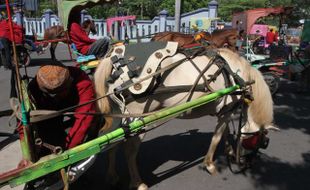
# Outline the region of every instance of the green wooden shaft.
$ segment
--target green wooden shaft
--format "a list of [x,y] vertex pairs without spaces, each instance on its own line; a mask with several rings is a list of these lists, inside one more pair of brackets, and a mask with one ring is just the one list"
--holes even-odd
[[33,161],[29,140],[29,128],[27,115],[27,111],[26,111],[24,102],[22,100],[21,105],[22,121],[21,121],[23,125],[23,129],[24,139],[23,137],[20,141],[22,152],[23,159],[30,161]]
[[201,106],[217,99],[236,90],[240,88],[239,84],[234,86],[220,90],[211,94],[203,96],[194,100],[192,100],[189,102],[184,103],[171,108],[169,108],[149,116],[142,118],[144,119],[138,120],[129,124],[130,128],[131,131],[134,132],[138,130],[143,126],[147,124],[149,124],[155,121],[161,120],[169,118],[174,117],[190,109],[192,109]]
[[[16,186],[27,182],[70,165],[86,158],[90,156],[100,152],[103,148],[107,147],[110,143],[124,138],[125,134],[123,129],[119,128],[109,133],[99,137],[95,139],[73,148],[66,151],[60,155],[50,155],[43,158],[39,161],[30,166],[21,172],[13,176],[4,179],[0,179],[0,184],[6,183],[8,180],[11,186]],[[172,108],[168,108],[153,115],[147,116],[140,120],[135,121],[129,124],[130,133],[134,133],[143,128],[146,124],[150,124],[155,122],[159,120],[165,119],[177,116],[182,113],[186,111],[208,103],[215,100],[236,90],[240,88],[239,84],[234,86],[220,90],[216,92],[185,103]]]

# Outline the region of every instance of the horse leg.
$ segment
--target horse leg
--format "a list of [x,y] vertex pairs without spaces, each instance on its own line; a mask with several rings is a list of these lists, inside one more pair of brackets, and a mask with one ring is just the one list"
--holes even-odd
[[129,184],[130,189],[145,190],[149,189],[147,185],[143,183],[138,170],[136,159],[140,144],[141,144],[141,139],[143,138],[144,134],[141,134],[140,137],[136,136],[133,137],[128,139],[124,144],[124,151],[126,158],[128,166],[130,177],[130,186]]
[[219,121],[216,127],[207,153],[204,159],[204,164],[206,168],[210,173],[212,175],[216,174],[217,172],[216,168],[213,161],[213,157],[216,149],[222,137],[222,136],[226,129],[227,125],[227,118],[230,118],[231,114],[225,114]]
[[55,61],[56,59],[55,54],[55,50],[57,46],[58,43],[56,42],[52,42],[50,48],[51,59]]
[[117,175],[116,168],[116,156],[117,148],[116,146],[108,150],[108,165],[106,178],[106,182],[115,187],[119,180],[119,176]]
[[230,156],[234,155],[234,151],[232,145],[229,140],[230,128],[228,127],[228,123],[225,131],[224,134],[223,138],[224,136],[225,144],[225,153],[226,155],[230,155]]

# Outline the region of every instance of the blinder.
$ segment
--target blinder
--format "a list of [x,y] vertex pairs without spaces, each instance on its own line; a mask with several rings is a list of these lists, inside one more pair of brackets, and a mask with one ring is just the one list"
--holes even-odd
[[251,133],[241,133],[244,135],[250,135],[250,137],[243,139],[241,145],[242,143],[243,148],[247,149],[248,150],[258,150],[259,148],[266,149],[268,147],[269,143],[269,138],[267,137],[268,131],[266,129]]

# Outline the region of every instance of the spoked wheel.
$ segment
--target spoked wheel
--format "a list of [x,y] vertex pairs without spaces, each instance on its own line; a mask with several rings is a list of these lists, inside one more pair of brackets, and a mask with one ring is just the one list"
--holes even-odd
[[264,72],[262,73],[265,81],[269,87],[270,91],[272,95],[276,94],[277,90],[278,91],[280,83],[280,78],[275,73],[271,72]]
[[25,48],[21,48],[23,49],[19,50],[18,54],[20,63],[20,65],[24,66],[28,66],[29,65],[31,60],[30,56],[28,52]]

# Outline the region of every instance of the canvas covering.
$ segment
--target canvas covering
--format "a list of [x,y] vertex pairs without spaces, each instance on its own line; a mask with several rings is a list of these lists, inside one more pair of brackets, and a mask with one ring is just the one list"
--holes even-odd
[[[253,25],[255,24],[256,20],[262,17],[268,16],[274,14],[280,14],[285,12],[285,8],[281,7],[277,7],[273,8],[260,8],[246,11],[234,14],[233,17],[232,21],[233,27],[238,29],[239,31],[243,29],[247,34],[249,34]],[[237,25],[237,20],[240,23],[238,24]]]
[[59,10],[61,13],[61,21],[65,29],[68,27],[68,23],[69,15],[72,9],[77,9],[82,10],[86,8],[90,8],[96,5],[100,5],[102,4],[115,2],[117,0],[62,0],[60,4],[59,5]]

